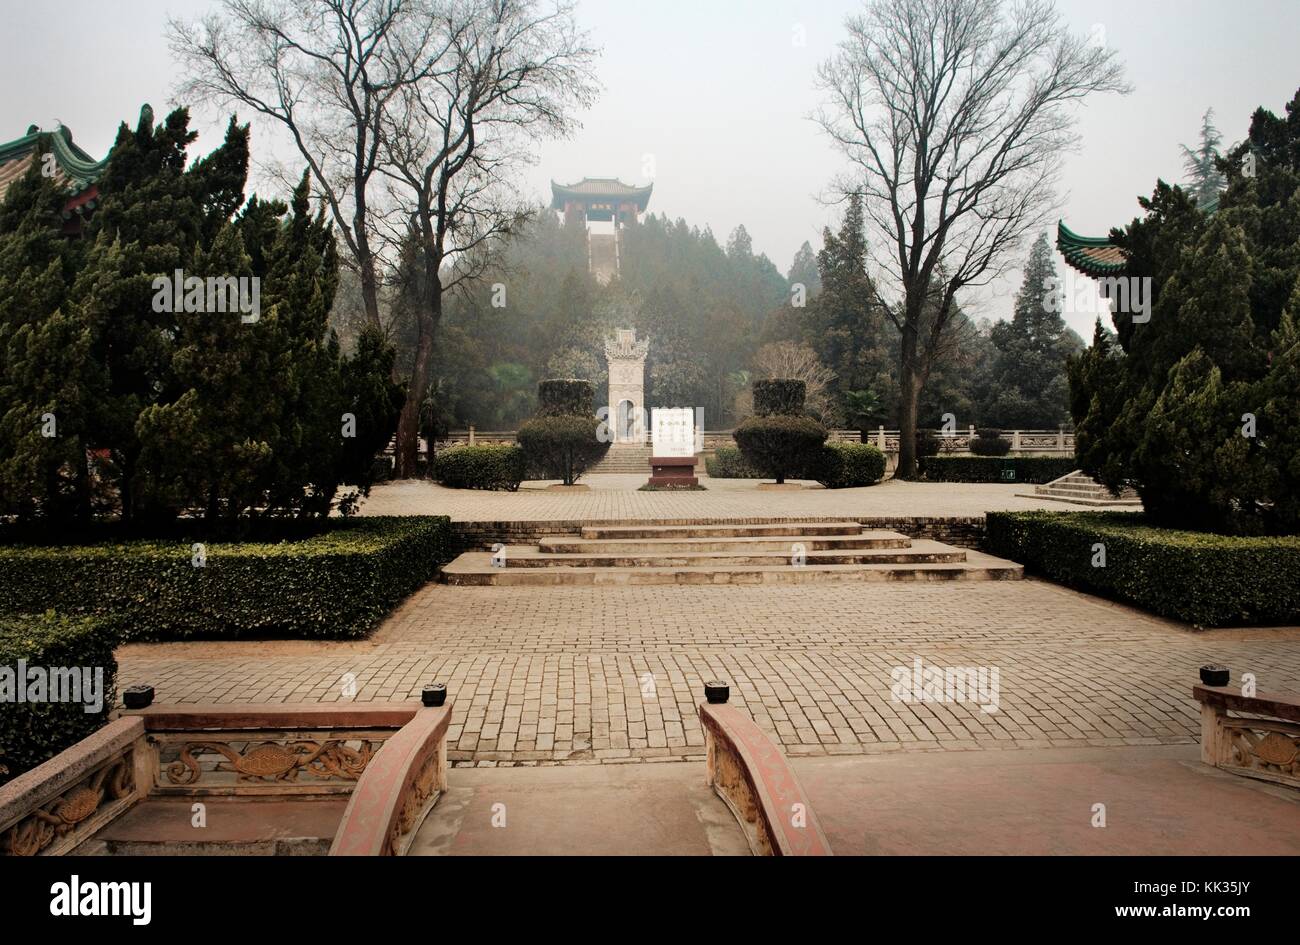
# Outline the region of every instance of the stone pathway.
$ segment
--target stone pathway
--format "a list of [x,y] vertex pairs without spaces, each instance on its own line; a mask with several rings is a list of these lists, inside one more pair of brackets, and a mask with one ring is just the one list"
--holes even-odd
[[636,519],[787,517],[849,517],[982,516],[986,510],[1063,509],[1059,502],[1016,495],[1025,485],[997,484],[920,483],[891,480],[865,488],[827,490],[811,482],[801,491],[758,491],[756,480],[702,480],[706,492],[639,492],[649,473],[645,475],[592,475],[581,480],[592,488],[585,492],[548,492],[542,482],[527,482],[515,493],[448,489],[427,481],[404,481],[376,486],[361,508],[362,515],[444,514],[458,521],[613,520]]
[[[332,644],[308,642],[135,644],[121,648],[119,687],[148,681],[166,702],[280,702],[406,699],[434,679],[447,683],[455,708],[449,756],[460,764],[618,763],[702,757],[703,737],[695,713],[705,679],[729,680],[733,702],[747,709],[790,755],[870,754],[893,751],[1191,744],[1197,740],[1199,717],[1190,693],[1199,665],[1215,661],[1256,675],[1261,690],[1300,689],[1300,628],[1198,632],[1047,583],[1027,581],[961,585],[837,585],[571,588],[457,587],[430,584],[412,597],[366,642]],[[891,698],[892,670],[922,666],[998,668],[998,712],[988,712],[970,702],[900,702]]]

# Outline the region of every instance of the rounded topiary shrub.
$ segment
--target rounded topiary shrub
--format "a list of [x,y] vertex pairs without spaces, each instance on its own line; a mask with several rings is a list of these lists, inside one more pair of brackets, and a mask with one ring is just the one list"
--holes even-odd
[[603,423],[593,416],[561,415],[538,416],[521,424],[516,437],[524,452],[529,469],[540,478],[561,480],[566,485],[572,485],[588,469],[603,457],[610,444],[599,436]]
[[594,388],[590,381],[580,379],[545,379],[538,384],[539,416],[584,416],[593,414]]
[[806,385],[804,381],[795,379],[765,379],[752,382],[753,405],[756,416],[787,415],[803,415],[806,392]]
[[782,484],[787,477],[797,477],[805,471],[809,458],[822,446],[828,434],[827,428],[808,416],[770,415],[749,417],[739,424],[733,435],[747,463]]
[[969,451],[973,454],[979,456],[1004,456],[1011,450],[1011,442],[1002,436],[1002,431],[997,429],[978,429],[976,438],[970,440]]
[[458,446],[443,450],[434,457],[434,479],[450,488],[516,491],[526,474],[526,456],[522,447],[510,444],[487,444]]
[[755,479],[762,478],[762,473],[750,466],[739,449],[735,447],[718,446],[711,457],[706,457],[705,463],[707,475],[711,478],[724,478]]
[[873,485],[883,477],[886,465],[885,455],[875,446],[868,444],[833,441],[823,445],[816,464],[814,478],[824,486],[831,489],[857,487]]
[[789,477],[796,477],[806,473],[809,457],[815,455],[829,433],[826,428],[803,412],[806,386],[802,380],[786,379],[754,380],[752,387],[755,416],[748,417],[737,427],[733,435],[746,463],[782,484]]

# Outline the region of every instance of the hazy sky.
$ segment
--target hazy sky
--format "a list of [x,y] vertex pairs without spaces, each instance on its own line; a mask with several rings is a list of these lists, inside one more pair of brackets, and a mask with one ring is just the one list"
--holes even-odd
[[[860,8],[857,0],[693,0],[582,0],[578,18],[603,52],[596,69],[605,90],[572,140],[544,143],[524,184],[540,199],[549,199],[549,180],[568,182],[587,176],[617,176],[629,183],[643,183],[647,156],[652,156],[655,188],[649,209],[713,229],[720,242],[741,222],[783,273],[804,239],[819,247],[821,230],[837,213],[816,199],[842,164],[808,114],[819,104],[814,72],[842,36],[844,16]],[[1296,0],[1057,0],[1069,23],[1083,33],[1099,23],[1125,63],[1133,95],[1096,97],[1079,114],[1083,148],[1066,159],[1062,217],[1078,233],[1101,234],[1136,215],[1136,195],[1149,193],[1157,177],[1182,178],[1179,142],[1194,144],[1203,110],[1211,106],[1227,143],[1244,137],[1251,111],[1262,104],[1279,113],[1300,84],[1296,66]],[[160,113],[169,105],[176,72],[163,33],[168,15],[195,16],[215,5],[204,0],[64,0],[56,5],[0,0],[5,30],[0,39],[0,142],[21,135],[32,122],[48,129],[60,121],[71,128],[78,144],[96,157],[106,153],[121,118],[133,122],[143,101]],[[967,299],[967,310],[977,317],[1008,317],[1018,275],[997,289]],[[215,145],[224,119],[219,111],[198,107],[199,154]],[[1083,314],[1070,321],[1087,338],[1092,318]]]

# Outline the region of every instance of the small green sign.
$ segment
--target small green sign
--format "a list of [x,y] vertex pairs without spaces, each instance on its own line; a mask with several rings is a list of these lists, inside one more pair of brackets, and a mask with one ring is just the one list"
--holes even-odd
[[1001,478],[1004,480],[1015,480],[1016,476],[1016,472],[1014,468],[1003,468],[1001,471]]

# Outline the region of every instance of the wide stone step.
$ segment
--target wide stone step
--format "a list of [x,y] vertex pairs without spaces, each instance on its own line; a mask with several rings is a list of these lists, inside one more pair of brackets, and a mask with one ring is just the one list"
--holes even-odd
[[1106,497],[1110,495],[1109,491],[1103,486],[1095,484],[1084,485],[1066,484],[1050,484],[1036,487],[1036,491],[1043,494],[1076,495],[1087,497]]
[[[712,566],[726,568],[748,565],[778,566],[785,565],[794,566],[795,555],[790,550],[722,553],[676,553],[662,552],[635,554],[561,554],[541,553],[536,548],[524,547],[513,551],[507,546],[502,557],[507,568],[548,568],[552,567],[651,568]],[[918,542],[910,549],[871,549],[824,551],[805,551],[801,559],[806,566],[853,564],[950,563],[965,561],[966,551],[932,542]]]
[[588,539],[704,538],[836,535],[854,535],[863,533],[862,524],[852,521],[836,522],[798,522],[751,524],[696,524],[674,525],[594,526],[586,526],[581,529],[581,537]]
[[588,539],[568,537],[544,537],[539,540],[539,548],[543,553],[562,554],[641,554],[673,552],[701,553],[710,552],[727,552],[732,553],[774,551],[792,553],[792,544],[799,543],[809,552],[848,549],[905,549],[911,547],[912,539],[897,532],[872,530],[850,535],[814,535],[707,538]]
[[772,565],[645,567],[492,567],[490,553],[470,552],[460,556],[443,570],[440,581],[451,585],[548,586],[692,585],[835,583],[870,582],[907,582],[961,580],[1017,580],[1023,577],[1022,565],[976,552],[966,552],[967,561],[947,563],[909,563]]

